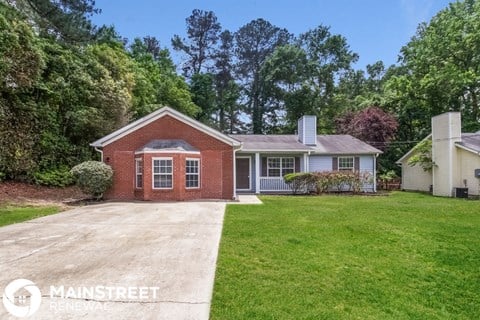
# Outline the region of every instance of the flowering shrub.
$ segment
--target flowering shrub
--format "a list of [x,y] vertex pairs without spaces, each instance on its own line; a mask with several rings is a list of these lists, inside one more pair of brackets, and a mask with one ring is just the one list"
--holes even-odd
[[294,173],[285,175],[284,180],[290,187],[295,195],[299,192],[306,192],[315,188],[318,194],[332,191],[343,192],[350,192],[357,193],[361,191],[364,184],[372,181],[371,175],[367,172],[362,173],[349,171],[322,171],[324,172],[302,173]]

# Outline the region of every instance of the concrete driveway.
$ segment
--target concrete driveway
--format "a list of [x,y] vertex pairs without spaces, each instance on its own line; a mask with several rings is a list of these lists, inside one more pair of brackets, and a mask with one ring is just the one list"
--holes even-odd
[[[58,214],[0,228],[0,289],[4,297],[6,286],[12,281],[20,278],[31,280],[40,290],[42,296],[40,307],[29,319],[208,319],[219,242],[221,234],[225,203],[217,202],[186,202],[182,203],[109,203],[78,208]],[[18,296],[13,302],[14,306],[29,307],[34,299],[25,287],[16,293],[27,297],[18,301]],[[4,306],[0,304],[0,319],[17,319],[9,314]]]

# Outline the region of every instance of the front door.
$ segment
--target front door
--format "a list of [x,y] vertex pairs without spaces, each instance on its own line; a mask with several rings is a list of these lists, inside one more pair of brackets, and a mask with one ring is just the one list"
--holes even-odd
[[249,190],[250,188],[250,158],[248,157],[246,158],[236,158],[236,188],[239,190]]

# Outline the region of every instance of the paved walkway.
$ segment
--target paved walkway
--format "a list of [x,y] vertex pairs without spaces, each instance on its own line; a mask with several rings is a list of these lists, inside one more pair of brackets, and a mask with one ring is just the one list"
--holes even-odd
[[[218,250],[225,206],[224,202],[179,202],[175,203],[109,203],[78,208],[58,214],[0,228],[0,293],[13,280],[20,278],[31,280],[38,286],[43,296],[39,310],[28,319],[188,319],[208,320]],[[113,297],[94,294],[94,299],[88,300],[81,296],[75,298],[78,288],[93,288],[98,286],[104,289],[103,293],[113,291]],[[18,319],[9,316],[5,308],[0,304],[0,319]],[[134,295],[125,296],[122,288],[137,288]],[[140,296],[138,287],[147,287],[147,295]],[[62,285],[68,299],[60,298]],[[74,295],[68,293],[70,286],[77,291]],[[50,286],[54,286],[52,298]]]
[[262,201],[255,195],[247,194],[243,194],[245,195],[237,195],[238,199],[238,202],[232,202],[232,204],[262,204]]

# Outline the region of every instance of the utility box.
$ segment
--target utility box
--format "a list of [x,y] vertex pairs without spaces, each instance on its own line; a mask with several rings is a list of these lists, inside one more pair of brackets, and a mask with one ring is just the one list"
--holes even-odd
[[455,188],[455,197],[458,198],[468,198],[468,188]]
[[480,169],[475,169],[474,174],[476,178],[480,178]]

